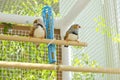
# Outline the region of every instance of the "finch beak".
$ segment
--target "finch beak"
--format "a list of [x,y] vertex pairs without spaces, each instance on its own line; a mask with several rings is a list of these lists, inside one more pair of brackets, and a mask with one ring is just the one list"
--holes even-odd
[[78,28],[81,28],[81,26],[78,26]]

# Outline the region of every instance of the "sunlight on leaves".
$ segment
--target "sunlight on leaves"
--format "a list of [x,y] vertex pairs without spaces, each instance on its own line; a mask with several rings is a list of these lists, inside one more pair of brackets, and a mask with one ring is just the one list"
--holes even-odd
[[49,0],[44,0],[44,4],[49,5],[51,5],[51,1]]
[[[80,56],[75,57],[77,56],[74,57],[73,55],[72,65],[76,66],[85,67],[99,68],[101,67],[96,60],[91,60],[89,55],[86,53],[82,53],[82,55]],[[74,71],[72,80],[95,80],[95,76],[97,76],[97,74],[96,73],[92,73],[88,72],[90,73],[86,72],[81,72],[77,73],[75,72]],[[103,77],[104,77],[102,73],[101,75]]]
[[116,42],[120,42],[120,34],[117,34],[116,36],[111,39]]
[[97,26],[96,28],[96,32],[99,32],[99,28]]
[[53,0],[54,5],[56,3],[58,3],[58,0]]
[[[0,51],[0,55],[3,57],[0,57],[0,60],[9,61],[27,62],[36,63],[44,63],[48,64],[49,60],[48,62],[48,56],[47,51],[48,51],[46,47],[48,45],[44,44],[40,44],[39,49],[37,49],[34,43],[28,42],[23,43],[25,42],[9,41],[2,40],[1,42],[0,40],[0,46],[1,50]],[[22,76],[22,79],[27,80],[37,80],[41,79],[41,80],[43,79],[48,80],[48,77],[52,80],[56,79],[56,71],[47,71],[49,70],[43,71],[30,70],[12,69],[11,71],[8,69],[0,69],[0,74],[4,74],[4,76],[8,76],[9,74],[9,77],[5,77],[6,79],[4,80],[17,80],[19,78],[20,80]],[[19,72],[18,74],[18,70],[19,71],[25,72],[23,73]],[[0,79],[1,80],[2,80],[1,76]],[[10,71],[11,73],[11,74],[9,73]]]
[[59,8],[59,0],[30,0],[22,1],[20,0],[19,3],[19,5],[16,5],[14,2],[12,6],[7,6],[4,8],[9,8],[10,10],[5,9],[3,12],[3,13],[12,14],[23,15],[34,16],[38,16],[36,17],[41,16],[42,8],[46,5],[48,5],[52,7],[55,12],[55,17],[60,17]]
[[113,36],[113,34],[111,33],[116,32],[116,30],[106,24],[106,22],[105,18],[101,17],[103,16],[98,16],[98,17],[93,19],[97,24],[97,28],[96,26],[95,31],[101,33],[103,35],[105,35],[110,38],[114,41],[116,42],[120,42],[120,37],[118,37],[119,34],[116,34],[117,36]]

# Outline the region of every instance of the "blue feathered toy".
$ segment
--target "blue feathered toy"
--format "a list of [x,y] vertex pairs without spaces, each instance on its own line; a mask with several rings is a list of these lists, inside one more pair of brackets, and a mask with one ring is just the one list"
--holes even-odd
[[[49,6],[45,6],[42,10],[42,15],[44,23],[46,27],[46,38],[49,39],[54,39],[54,21],[53,17],[52,8]],[[48,53],[49,63],[55,63],[56,61],[56,45],[55,44],[52,44],[48,45]]]

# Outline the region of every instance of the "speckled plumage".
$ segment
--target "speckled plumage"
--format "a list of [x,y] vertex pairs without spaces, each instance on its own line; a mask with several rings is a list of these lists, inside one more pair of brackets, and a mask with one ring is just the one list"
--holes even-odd
[[[41,23],[39,19],[36,19],[33,23],[33,28],[31,30],[29,35],[30,37],[34,37],[44,39],[46,36],[46,29]],[[39,46],[39,43],[36,43],[36,46]]]

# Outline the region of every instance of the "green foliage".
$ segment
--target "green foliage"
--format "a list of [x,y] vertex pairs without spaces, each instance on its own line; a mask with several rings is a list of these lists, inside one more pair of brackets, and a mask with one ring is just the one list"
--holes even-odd
[[102,33],[100,34],[105,35],[110,38],[114,41],[116,42],[120,42],[120,34],[116,34],[114,37],[113,33],[118,31],[112,28],[112,27],[107,25],[106,22],[106,20],[101,16],[96,17],[98,18],[94,18],[94,21],[97,23],[96,32]]
[[97,23],[96,32],[100,32],[101,34],[106,35],[109,37],[113,36],[112,35],[112,33],[114,29],[113,29],[109,26],[106,24],[106,21],[103,17],[99,16],[96,18],[94,18],[94,21]]
[[[13,61],[24,62],[39,63],[44,63],[48,64],[49,63],[48,60],[48,52],[47,45],[45,44],[40,44],[40,45],[37,49],[36,46],[34,43],[26,42],[25,43],[23,42],[7,41],[2,40],[1,42],[0,40],[0,57],[1,55],[0,60],[3,61]],[[0,80],[22,80],[20,79],[25,80],[40,80],[40,79],[44,80],[48,80],[48,77],[51,80],[57,79],[56,78],[56,71],[40,70],[32,70],[16,69],[0,69],[0,75],[1,73]]]
[[115,41],[116,42],[120,42],[120,34],[117,34],[116,36],[112,38],[114,42]]
[[[40,63],[44,63],[48,64],[48,54],[47,45],[45,44],[40,44],[39,48],[36,48],[35,44],[28,42],[23,43],[23,42],[6,41],[3,40],[1,41],[0,42],[0,60],[7,61],[16,61],[23,62]],[[24,0],[26,1],[19,0],[19,5],[16,5],[13,1],[13,5],[11,6],[6,6],[3,12],[3,13],[12,14],[24,15],[33,16],[41,16],[42,8],[46,5],[52,6],[54,11],[54,16],[60,16],[59,11],[59,0]],[[13,69],[0,69],[0,75],[1,73],[0,80],[32,80],[55,80],[57,76],[56,73],[56,71],[52,71],[42,70],[41,71],[35,70],[29,70]],[[4,26],[4,33],[6,33],[11,29],[13,25],[10,23],[2,23]],[[9,9],[11,10],[8,10]]]
[[[75,66],[86,67],[99,68],[100,66],[96,60],[91,60],[89,55],[87,53],[83,53],[79,56],[74,56],[77,54],[73,54],[73,56],[72,65]],[[78,72],[80,73],[76,72],[72,74],[74,75],[73,76],[72,80],[95,80],[95,76],[98,74],[87,72]],[[78,49],[76,50],[81,49],[83,48],[75,48],[74,46],[74,49]]]
[[41,16],[42,8],[46,5],[52,6],[54,11],[54,16],[60,16],[59,11],[59,0],[26,0],[24,1],[20,0],[19,3],[19,5],[17,5],[13,3],[13,5],[11,6],[6,6],[6,8],[10,8],[8,7],[12,8],[9,10],[5,10],[4,13],[13,14],[25,15],[32,16]]
[[3,32],[5,35],[8,31],[9,33],[9,29],[10,31],[13,27],[13,24],[9,23],[2,22],[1,24],[4,26],[3,31]]

